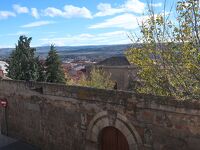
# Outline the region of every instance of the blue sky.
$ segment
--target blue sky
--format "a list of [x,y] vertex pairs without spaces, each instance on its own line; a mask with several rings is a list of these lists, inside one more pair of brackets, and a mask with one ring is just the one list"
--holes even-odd
[[[137,21],[143,20],[143,14],[146,10],[147,2],[146,0],[0,0],[0,48],[10,47],[14,47],[20,35],[24,35],[33,37],[32,46],[41,46],[53,43],[58,46],[98,45],[117,44],[122,44],[131,43],[127,36],[128,33],[138,31]],[[164,0],[153,0],[153,5],[158,12],[162,11],[164,3]],[[174,0],[167,0],[167,5],[170,7]]]

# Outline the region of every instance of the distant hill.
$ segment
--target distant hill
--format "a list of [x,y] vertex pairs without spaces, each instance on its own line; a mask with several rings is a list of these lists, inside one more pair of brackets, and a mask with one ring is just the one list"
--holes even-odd
[[[70,46],[56,47],[57,50],[62,60],[73,59],[91,59],[95,60],[97,59],[99,60],[114,56],[118,56],[123,55],[125,50],[129,48],[132,45],[128,44],[126,45],[107,45],[89,46]],[[36,47],[36,54],[41,57],[44,58],[46,57],[50,48],[49,46],[46,46],[42,47]],[[2,48],[4,49],[0,49],[0,58],[3,59],[8,58],[13,49],[14,48]]]

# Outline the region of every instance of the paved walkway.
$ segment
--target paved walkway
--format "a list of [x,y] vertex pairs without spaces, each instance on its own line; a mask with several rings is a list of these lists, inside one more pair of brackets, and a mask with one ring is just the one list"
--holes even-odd
[[0,134],[0,150],[40,150],[30,145],[20,141],[10,138]]

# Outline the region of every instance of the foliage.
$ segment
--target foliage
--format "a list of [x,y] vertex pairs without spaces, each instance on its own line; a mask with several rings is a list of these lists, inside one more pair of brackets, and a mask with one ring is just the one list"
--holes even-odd
[[46,82],[47,79],[45,67],[45,63],[44,62],[43,63],[41,59],[40,61],[38,57],[37,59],[38,69],[38,77],[37,81],[42,82]]
[[107,73],[100,69],[96,69],[94,67],[91,71],[90,76],[91,77],[87,78],[83,75],[80,79],[81,80],[76,81],[72,80],[74,79],[68,80],[67,84],[72,85],[84,86],[97,88],[106,89],[113,89],[115,84],[114,83],[111,79],[111,75]]
[[45,82],[64,83],[65,81],[64,74],[61,66],[61,62],[57,53],[54,46],[52,44],[45,63],[41,62],[38,57],[35,57],[35,53],[36,49],[35,48],[31,48],[30,45],[32,38],[29,38],[25,36],[20,36],[19,41],[18,39],[18,44],[13,52],[11,53],[9,61],[8,72],[8,77],[9,77],[16,80],[22,80],[31,81],[29,80]]
[[[137,42],[140,42],[142,46],[138,48],[132,48],[127,51],[126,55],[130,62],[136,64],[139,69],[138,76],[140,77],[142,84],[136,90],[141,93],[146,93],[158,95],[169,96],[174,96],[181,99],[200,99],[200,37],[200,10],[199,1],[195,0],[183,0],[178,2],[176,7],[177,13],[177,20],[178,24],[173,24],[170,20],[170,15],[165,13],[157,14],[154,13],[153,9],[149,7],[148,15],[148,19],[140,24],[141,36],[137,40]],[[131,37],[133,41],[134,36]]]
[[61,61],[58,55],[54,45],[51,45],[50,50],[48,54],[48,56],[46,60],[46,80],[47,82],[60,83],[65,83],[65,78],[63,70],[61,65]]
[[9,62],[8,71],[8,77],[18,80],[27,80],[25,81],[33,80],[37,80],[38,76],[38,66],[35,55],[35,49],[30,47],[30,45],[32,38],[29,38],[25,36],[20,36],[18,42],[15,49],[11,54]]

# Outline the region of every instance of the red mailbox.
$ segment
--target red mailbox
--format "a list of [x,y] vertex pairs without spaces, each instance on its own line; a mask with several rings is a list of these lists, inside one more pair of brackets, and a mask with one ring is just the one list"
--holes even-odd
[[0,99],[0,103],[1,107],[7,107],[7,100],[3,99]]

